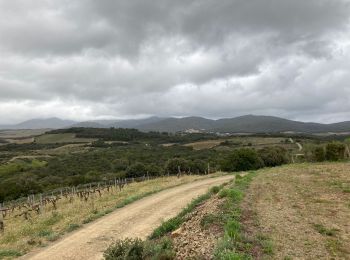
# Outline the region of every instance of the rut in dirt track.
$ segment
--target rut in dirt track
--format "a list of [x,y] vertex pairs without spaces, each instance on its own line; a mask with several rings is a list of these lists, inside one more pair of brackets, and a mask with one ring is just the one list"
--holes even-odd
[[25,256],[21,259],[43,260],[84,259],[102,259],[103,252],[113,240],[128,237],[134,237],[145,238],[157,227],[164,221],[175,216],[193,199],[206,192],[210,187],[224,183],[234,178],[233,176],[222,176],[224,177],[211,178],[194,182],[169,189],[147,197],[126,206],[100,219],[65,237],[44,249],[38,251]]

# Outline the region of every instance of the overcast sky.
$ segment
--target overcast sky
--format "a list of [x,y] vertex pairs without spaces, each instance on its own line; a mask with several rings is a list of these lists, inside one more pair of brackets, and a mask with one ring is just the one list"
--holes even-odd
[[31,118],[57,117],[76,120],[119,118],[135,118],[153,115],[164,116],[185,116],[194,115],[212,118],[231,117],[247,114],[257,114],[272,115],[306,121],[332,122],[350,119],[350,2],[345,0],[89,0],[0,0],[0,123],[14,123]]

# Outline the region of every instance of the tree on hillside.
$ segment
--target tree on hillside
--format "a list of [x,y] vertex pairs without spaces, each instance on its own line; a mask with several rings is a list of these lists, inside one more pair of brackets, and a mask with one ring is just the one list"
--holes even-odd
[[188,171],[189,167],[190,169],[190,164],[187,160],[180,158],[176,158],[168,160],[165,166],[165,167],[166,172],[169,172],[169,174],[177,174],[179,171],[182,172]]
[[128,168],[129,164],[127,160],[123,159],[116,159],[112,161],[112,165],[113,169],[115,172],[124,171]]
[[243,148],[244,149],[238,149],[232,152],[222,163],[222,169],[226,171],[240,171],[255,170],[260,168],[264,166],[263,160],[259,157],[257,152],[255,150],[251,149],[247,149]]
[[190,162],[190,171],[191,173],[200,174],[205,174],[208,169],[208,165],[205,161],[198,159],[195,160]]
[[276,146],[274,147],[266,147],[258,151],[258,154],[263,161],[265,167],[273,167],[282,165],[288,163],[289,161],[287,153],[287,150],[282,147]]
[[326,159],[329,161],[334,161],[343,160],[345,157],[345,145],[341,143],[333,142],[335,143],[331,143],[327,144],[326,149]]
[[313,153],[313,160],[317,162],[322,162],[326,160],[326,152],[324,147],[322,146],[316,146],[318,147],[314,148]]
[[138,163],[133,164],[127,168],[126,173],[126,177],[129,178],[146,176],[147,174],[147,170],[146,166],[142,163],[136,162]]

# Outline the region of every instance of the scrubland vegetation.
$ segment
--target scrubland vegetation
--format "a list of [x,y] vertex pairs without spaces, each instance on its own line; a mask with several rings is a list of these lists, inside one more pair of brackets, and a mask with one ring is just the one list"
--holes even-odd
[[[56,239],[57,237],[113,210],[116,206],[164,188],[195,179],[194,175],[204,175],[218,171],[234,172],[258,170],[267,167],[274,167],[295,162],[313,162],[342,161],[350,157],[349,139],[334,140],[329,137],[325,138],[306,136],[264,135],[233,137],[221,137],[211,134],[172,134],[151,132],[145,133],[130,129],[112,129],[74,128],[54,131],[35,137],[35,142],[23,144],[6,144],[6,139],[0,147],[0,203],[6,202],[4,208],[32,194],[37,197],[53,195],[60,191],[84,186],[108,184],[116,180],[151,177],[166,177],[145,183],[133,183],[121,192],[106,193],[101,197],[94,195],[87,201],[77,197],[73,202],[68,199],[57,200],[57,209],[46,207],[37,215],[24,219],[23,211],[18,210],[12,215],[17,217],[5,220],[6,227],[5,233],[0,235],[0,255],[14,256]],[[214,217],[215,221],[220,218],[224,237],[217,247],[216,256],[236,256],[249,255],[249,252],[241,248],[249,245],[259,248],[259,252],[272,251],[269,240],[263,236],[250,245],[239,235],[243,230],[238,208],[224,207],[223,215]],[[247,186],[247,180],[251,181],[252,173],[242,179],[238,179],[236,185],[219,191],[219,197],[228,203],[238,205],[243,197],[243,193]],[[181,225],[189,209],[154,232],[154,237],[159,237]],[[334,228],[330,228],[321,223],[314,223],[314,229],[329,236],[337,233]],[[143,244],[139,241],[129,241],[126,245],[135,244],[154,250],[152,257],[160,252],[159,244]],[[333,187],[339,187],[344,192],[350,190],[346,183],[334,181]],[[217,192],[218,190],[194,202],[190,209]],[[165,249],[171,252],[168,241],[163,241]],[[170,176],[189,174],[185,179]]]
[[[296,144],[290,142],[290,138],[265,136],[255,137],[237,137],[219,138],[215,135],[205,134],[172,135],[165,133],[145,133],[130,129],[101,129],[75,128],[73,129],[56,130],[35,138],[37,140],[47,140],[43,142],[38,142],[27,144],[9,144],[0,146],[0,159],[3,163],[0,167],[0,202],[19,198],[26,195],[46,192],[59,188],[70,186],[75,186],[86,183],[107,181],[117,178],[126,178],[137,177],[146,175],[153,176],[173,175],[183,172],[195,174],[203,174],[220,170],[233,171],[248,170],[276,166],[295,161],[300,162],[306,161],[341,160],[349,155],[349,150],[345,143],[331,143],[317,139],[301,138],[295,139],[304,146],[304,150],[300,152]],[[65,142],[70,138],[95,141],[76,145],[76,140],[70,144]],[[203,142],[211,144],[209,148],[203,147]],[[162,146],[169,143],[175,144],[171,146]],[[200,144],[195,150],[196,142]],[[212,147],[213,142],[218,145]]]

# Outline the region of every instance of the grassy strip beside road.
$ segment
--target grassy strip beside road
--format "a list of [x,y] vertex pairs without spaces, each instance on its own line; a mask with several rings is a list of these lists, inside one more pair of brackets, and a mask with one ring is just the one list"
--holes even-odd
[[246,231],[248,227],[245,226],[243,220],[246,216],[243,215],[242,203],[245,193],[253,179],[259,172],[250,172],[243,177],[237,176],[235,184],[229,187],[224,189],[219,192],[219,197],[226,198],[222,206],[222,211],[214,218],[224,225],[224,233],[222,238],[218,242],[214,255],[215,259],[253,259],[256,250],[258,250],[260,255],[269,255],[273,254],[273,245],[267,236],[260,234],[257,236],[248,236]]
[[214,194],[215,194],[225,186],[225,183],[224,185],[216,186],[212,187],[206,194],[200,196],[192,201],[185,209],[181,211],[179,215],[166,221],[160,226],[156,229],[154,231],[150,236],[150,239],[156,239],[161,237],[175,230],[180,227],[181,224],[186,221],[186,218],[185,218],[187,214],[192,212],[196,207],[207,200]]

